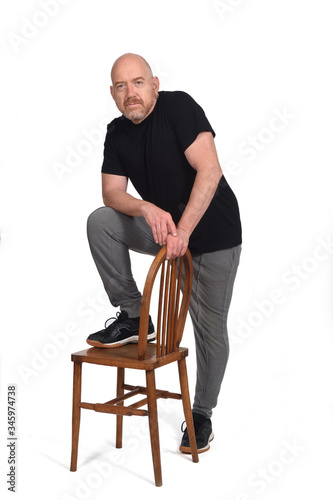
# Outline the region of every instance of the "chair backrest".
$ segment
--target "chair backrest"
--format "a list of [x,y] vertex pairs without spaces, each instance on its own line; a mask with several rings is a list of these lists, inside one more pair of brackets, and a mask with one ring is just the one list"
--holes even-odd
[[182,337],[189,305],[192,287],[193,268],[191,255],[188,249],[184,256],[173,260],[166,260],[166,248],[164,245],[159,252],[152,263],[147,276],[144,288],[141,307],[138,348],[138,357],[141,361],[145,358],[147,346],[147,336],[149,319],[150,303],[155,280],[159,271],[159,295],[157,324],[155,324],[157,336],[156,341],[156,356],[160,357],[173,352],[179,347]]

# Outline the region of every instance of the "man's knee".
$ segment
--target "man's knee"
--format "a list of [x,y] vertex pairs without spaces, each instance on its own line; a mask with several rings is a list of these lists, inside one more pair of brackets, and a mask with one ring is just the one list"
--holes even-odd
[[97,209],[90,214],[87,220],[87,230],[88,236],[93,235],[97,231],[101,229],[106,227],[106,225],[110,223],[110,219],[112,212],[114,212],[112,208],[103,206]]

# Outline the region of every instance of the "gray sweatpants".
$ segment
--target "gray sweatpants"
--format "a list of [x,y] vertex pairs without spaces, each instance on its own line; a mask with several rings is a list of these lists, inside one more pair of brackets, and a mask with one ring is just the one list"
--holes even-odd
[[[197,375],[193,411],[210,418],[212,414],[212,410],[216,405],[229,354],[229,346],[227,330],[227,319],[233,288],[241,251],[241,245],[233,248],[193,256],[193,285],[189,311],[193,324],[196,347]],[[112,305],[128,312],[130,318],[140,316],[141,296],[132,274],[129,249],[151,255],[156,255],[161,247],[154,242],[150,228],[143,218],[127,216],[108,207],[102,207],[93,212],[88,219],[88,238],[92,254],[106,291]]]

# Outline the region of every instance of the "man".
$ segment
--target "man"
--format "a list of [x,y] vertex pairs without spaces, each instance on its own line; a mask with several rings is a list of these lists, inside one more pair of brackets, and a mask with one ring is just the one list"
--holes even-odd
[[[227,317],[241,249],[241,226],[237,201],[222,173],[214,143],[215,134],[202,109],[189,95],[183,92],[159,92],[159,81],[143,57],[133,54],[124,54],[115,61],[111,73],[111,94],[122,116],[112,121],[107,128],[102,169],[102,192],[105,206],[92,213],[88,220],[88,237],[93,257],[112,305],[120,308],[117,319],[102,330],[89,336],[87,340],[88,344],[103,348],[111,348],[131,342],[137,342],[141,301],[141,295],[132,276],[129,249],[155,256],[162,245],[166,245],[168,260],[183,255],[188,246],[192,254],[194,271],[190,310],[196,342],[197,374],[195,396],[192,410],[199,453],[208,450],[213,436],[211,419],[212,410],[216,405],[229,353],[227,330]],[[129,178],[142,199],[135,198],[126,191]],[[186,429],[179,449],[185,453],[190,451]],[[154,326],[149,322],[148,341],[155,338]]]

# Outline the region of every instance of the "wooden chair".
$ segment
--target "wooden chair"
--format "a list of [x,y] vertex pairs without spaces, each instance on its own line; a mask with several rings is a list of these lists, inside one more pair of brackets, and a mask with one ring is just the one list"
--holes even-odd
[[[122,448],[122,427],[124,415],[133,415],[148,416],[152,455],[156,487],[162,484],[157,408],[157,399],[162,398],[182,399],[185,418],[189,436],[193,463],[198,461],[198,456],[187,380],[186,359],[189,350],[180,346],[191,294],[192,280],[192,260],[189,250],[182,258],[166,261],[166,248],[162,247],[149,269],[144,288],[141,308],[138,344],[129,344],[113,349],[89,348],[73,354],[71,358],[74,364],[72,439],[71,471],[77,471],[77,459],[81,408],[118,415],[116,419],[116,448]],[[103,404],[98,403],[94,404],[81,401],[81,384],[82,362],[117,367],[117,378],[116,397]],[[178,363],[181,394],[155,389],[155,369],[174,362]],[[147,337],[150,305],[153,287],[158,271],[160,276],[157,325],[157,337],[155,343],[147,343]],[[125,384],[125,368],[146,370],[146,387]],[[124,406],[124,400],[139,394],[146,395],[143,399],[128,406]],[[182,294],[180,293],[183,274]],[[147,410],[140,407],[147,405]]]

